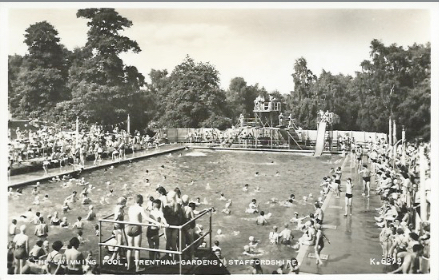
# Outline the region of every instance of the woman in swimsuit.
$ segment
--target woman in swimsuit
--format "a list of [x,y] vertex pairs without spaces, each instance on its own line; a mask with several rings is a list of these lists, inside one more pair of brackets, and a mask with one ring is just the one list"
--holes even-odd
[[345,203],[345,212],[344,216],[347,217],[348,207],[350,211],[350,215],[352,215],[352,199],[353,195],[352,193],[353,185],[351,179],[352,178],[348,178],[346,182],[346,186]]
[[58,211],[57,213],[55,210],[54,215],[51,219],[50,221],[51,225],[58,226],[60,225],[60,220],[58,216]]
[[26,230],[26,226],[22,225],[20,228],[20,233],[15,236],[12,242],[16,245],[15,246],[14,256],[18,263],[18,264],[15,269],[15,274],[22,274],[23,270],[23,266],[25,265],[25,262],[29,254],[29,237],[25,234]]

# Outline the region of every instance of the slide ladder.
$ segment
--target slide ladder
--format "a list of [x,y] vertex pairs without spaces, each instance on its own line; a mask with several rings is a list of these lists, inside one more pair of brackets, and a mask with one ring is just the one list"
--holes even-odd
[[[292,139],[295,144],[302,150],[302,148],[296,140],[296,139],[288,130],[284,129],[279,129],[279,132],[284,139],[285,140],[288,142],[289,142],[289,138]],[[298,134],[294,132],[293,132],[296,136]]]
[[322,153],[325,145],[326,126],[326,122],[325,121],[321,121],[318,126],[316,143],[314,156],[321,156]]

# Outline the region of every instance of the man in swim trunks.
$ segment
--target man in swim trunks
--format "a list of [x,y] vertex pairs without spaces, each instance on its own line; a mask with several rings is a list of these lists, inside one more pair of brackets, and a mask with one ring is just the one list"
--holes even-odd
[[344,216],[346,217],[348,212],[348,209],[349,207],[350,215],[352,215],[352,199],[353,195],[352,191],[353,185],[351,179],[352,178],[348,178],[346,182],[345,201],[345,212]]
[[369,169],[368,169],[366,164],[364,164],[362,170],[358,173],[361,174],[363,179],[363,191],[362,195],[365,196],[367,190],[367,197],[369,197],[370,193],[370,183],[371,173]]
[[[136,197],[136,201],[134,205],[130,206],[128,210],[128,214],[129,222],[136,223],[149,222],[158,226],[161,226],[162,224],[150,218],[146,213],[142,206],[143,202],[143,196],[139,194]],[[127,236],[127,240],[128,246],[135,247],[140,247],[142,239],[142,229],[140,225],[126,225],[125,229]],[[135,262],[136,272],[145,271],[139,267],[140,254],[139,250],[135,250],[134,255]],[[127,250],[127,270],[131,269],[131,258],[132,250]]]

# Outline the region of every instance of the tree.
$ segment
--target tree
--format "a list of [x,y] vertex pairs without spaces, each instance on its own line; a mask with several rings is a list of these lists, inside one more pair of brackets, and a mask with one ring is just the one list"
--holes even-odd
[[223,123],[224,119],[220,118],[226,116],[226,101],[225,92],[219,88],[219,72],[210,64],[201,62],[197,63],[191,58],[188,55],[183,62],[175,67],[169,78],[169,83],[170,91],[166,99],[166,111],[161,120],[162,124],[169,127],[187,127],[214,126],[220,119]]
[[132,26],[132,22],[118,14],[114,9],[79,9],[76,17],[86,19],[89,29],[87,33],[87,42],[84,48],[75,50],[72,56],[73,60],[69,73],[68,85],[72,93],[72,100],[59,104],[58,113],[65,108],[71,107],[74,113],[68,118],[71,119],[78,115],[85,121],[92,122],[101,122],[105,124],[115,124],[125,121],[128,113],[136,120],[142,120],[145,112],[138,106],[143,103],[144,92],[140,90],[145,84],[144,76],[133,66],[125,65],[119,55],[132,50],[135,54],[141,51],[136,41],[120,34],[120,32]]
[[21,64],[17,72],[17,68],[13,68],[12,76],[9,83],[11,99],[10,105],[14,107],[12,110],[16,116],[37,118],[36,117],[50,118],[52,108],[60,101],[66,99],[69,95],[66,88],[66,84],[67,70],[65,56],[66,50],[59,42],[58,32],[52,25],[45,21],[32,24],[25,32],[25,42],[28,47],[28,54],[21,60]]
[[389,116],[396,120],[399,132],[404,125],[408,140],[418,137],[430,139],[430,100],[431,96],[430,83],[430,56],[431,50],[429,42],[426,46],[415,44],[406,48],[393,44],[386,46],[378,40],[372,40],[370,47],[370,60],[365,60],[360,63],[362,71],[356,73],[354,77],[342,75],[334,75],[324,70],[317,78],[308,67],[305,58],[299,58],[295,63],[293,77],[295,87],[293,92],[286,98],[287,107],[298,120],[300,125],[306,128],[315,129],[315,122],[317,110],[326,110],[336,113],[340,118],[340,122],[333,129],[374,131],[387,133]]
[[294,67],[294,71],[292,75],[294,83],[294,90],[289,98],[286,99],[287,106],[287,110],[291,112],[301,126],[308,129],[313,129],[316,127],[315,120],[317,113],[316,99],[312,91],[313,86],[317,79],[317,78],[308,67],[306,59],[302,57],[295,61]]

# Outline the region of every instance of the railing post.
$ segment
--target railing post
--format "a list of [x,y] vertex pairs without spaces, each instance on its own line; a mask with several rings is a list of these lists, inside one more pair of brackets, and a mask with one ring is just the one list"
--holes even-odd
[[[98,273],[101,274],[102,266],[102,247],[103,246],[99,245],[99,268]],[[101,228],[102,224],[100,220],[99,219],[99,243],[102,243],[102,241]]]
[[182,229],[180,226],[179,231],[179,252],[180,250],[179,259],[179,272],[181,276],[182,273],[182,252],[181,254],[182,250]]
[[212,248],[212,209],[210,209],[209,214],[210,212],[209,219],[209,249]]

